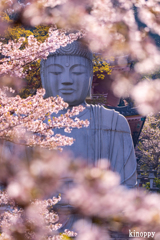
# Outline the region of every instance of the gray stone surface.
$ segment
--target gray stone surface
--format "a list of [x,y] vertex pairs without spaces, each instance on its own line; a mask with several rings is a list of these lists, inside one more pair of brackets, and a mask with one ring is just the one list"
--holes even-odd
[[[80,104],[85,106],[85,110],[77,116],[83,120],[87,119],[91,122],[88,128],[77,129],[73,129],[70,134],[66,134],[63,129],[54,130],[55,133],[65,134],[66,135],[74,138],[75,140],[74,144],[70,147],[66,147],[65,150],[71,150],[75,157],[83,157],[88,163],[92,163],[93,165],[97,165],[99,159],[104,158],[108,159],[110,161],[112,169],[120,174],[121,180],[121,184],[123,184],[130,188],[134,187],[136,183],[136,160],[129,126],[126,119],[119,113],[113,110],[108,110],[101,106],[87,105],[85,101],[86,98],[90,93],[93,72],[92,67],[92,55],[89,50],[77,42],[75,42],[50,54],[47,60],[42,60],[41,65],[41,74],[42,84],[46,91],[45,97],[60,95],[65,101],[69,103],[70,107],[75,106]],[[63,111],[58,114],[64,113]]]

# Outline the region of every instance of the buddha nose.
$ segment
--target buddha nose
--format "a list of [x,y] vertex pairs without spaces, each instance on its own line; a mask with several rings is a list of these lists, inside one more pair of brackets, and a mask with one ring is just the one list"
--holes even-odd
[[70,71],[65,71],[61,79],[61,83],[65,85],[69,85],[73,84],[73,81],[69,72]]

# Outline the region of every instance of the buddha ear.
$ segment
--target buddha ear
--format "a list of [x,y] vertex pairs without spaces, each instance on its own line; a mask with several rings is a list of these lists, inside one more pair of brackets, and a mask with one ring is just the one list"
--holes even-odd
[[42,86],[45,90],[45,95],[42,97],[45,99],[49,97],[50,97],[50,95],[48,89],[48,85],[46,81],[45,80],[45,60],[42,59],[40,65],[40,74],[41,78]]
[[92,97],[92,88],[93,74],[93,69],[92,69],[90,74],[89,83],[89,87],[88,92],[86,98],[87,99],[91,99]]
[[[43,59],[42,59],[40,63],[40,74],[42,86],[45,90],[46,89],[45,86],[44,73],[45,65],[44,67],[45,63]],[[46,91],[45,94],[43,97],[45,100],[46,96]]]

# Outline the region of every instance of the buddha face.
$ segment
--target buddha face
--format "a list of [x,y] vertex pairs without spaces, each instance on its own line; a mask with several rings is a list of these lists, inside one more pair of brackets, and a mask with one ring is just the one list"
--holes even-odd
[[84,102],[88,92],[91,85],[92,77],[92,72],[91,65],[89,62],[89,60],[83,57],[79,56],[70,56],[64,55],[66,56],[49,56],[45,63],[45,72],[44,74],[45,86],[44,86],[46,90],[47,96],[54,96],[54,97],[58,95],[63,98],[63,100],[69,104],[71,106],[78,105]]

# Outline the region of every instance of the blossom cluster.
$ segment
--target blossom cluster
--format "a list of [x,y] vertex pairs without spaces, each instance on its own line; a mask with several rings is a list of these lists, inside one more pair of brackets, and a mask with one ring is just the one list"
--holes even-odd
[[[119,175],[113,172],[109,169],[109,165],[106,159],[101,159],[98,167],[83,166],[80,171],[77,171],[74,176],[74,183],[71,188],[66,190],[66,194],[72,206],[76,208],[77,212],[83,215],[88,220],[88,215],[94,224],[99,225],[113,231],[122,231],[128,235],[129,229],[135,229],[141,231],[154,231],[158,236],[160,227],[160,209],[158,204],[157,204],[160,198],[159,194],[149,194],[143,191],[135,189],[130,190],[123,186],[119,186],[120,182]],[[83,236],[79,239],[83,239]],[[92,239],[97,239],[96,237]]]
[[52,97],[45,99],[42,98],[46,90],[42,89],[37,90],[37,94],[31,97],[31,96],[25,99],[21,99],[18,95],[14,97],[10,96],[7,96],[6,88],[2,88],[4,89],[0,89],[0,138],[4,140],[11,141],[21,144],[25,144],[28,146],[38,146],[45,147],[51,149],[62,149],[63,146],[70,145],[74,142],[73,138],[58,134],[54,135],[54,128],[64,128],[64,132],[71,132],[71,128],[75,128],[88,127],[89,123],[88,120],[80,120],[77,118],[71,118],[74,116],[79,114],[79,112],[83,111],[85,107],[80,106],[74,107],[70,110],[71,109],[66,110],[66,113],[61,115],[57,117],[52,117],[53,113],[57,114],[61,110],[68,108],[68,104],[63,101],[61,97]]
[[[0,226],[2,230],[2,233],[0,237],[1,240],[6,239],[14,239],[18,236],[24,239],[44,239],[44,237],[49,240],[59,240],[64,239],[64,236],[72,237],[78,235],[74,232],[66,229],[60,236],[57,231],[62,225],[58,223],[59,219],[58,214],[52,210],[53,206],[60,200],[60,196],[59,198],[54,197],[47,200],[35,200],[25,207],[21,208],[11,205],[3,207],[2,214],[1,212],[0,219],[1,219]],[[0,195],[4,194],[7,200],[8,194],[3,192]],[[0,209],[2,209],[1,204],[0,205]]]
[[[120,179],[119,175],[111,171],[109,163],[106,159],[101,159],[96,166],[88,166],[84,161],[73,161],[69,156],[58,154],[55,152],[37,148],[32,150],[30,157],[33,161],[29,161],[24,156],[25,148],[16,149],[14,153],[9,150],[7,145],[0,164],[0,180],[6,187],[6,193],[0,193],[0,216],[1,220],[0,224],[2,231],[0,238],[2,240],[7,239],[16,240],[18,235],[22,239],[43,239],[54,240],[65,239],[65,236],[74,237],[78,240],[85,239],[101,240],[109,239],[110,231],[120,231],[125,234],[128,234],[130,228],[139,231],[149,231],[156,232],[154,239],[159,239],[160,231],[160,209],[159,205],[160,197],[158,194],[150,194],[146,192],[135,189],[130,191],[124,186],[120,186]],[[65,207],[70,205],[73,207],[67,209],[69,212],[67,216],[69,222],[71,218],[75,214],[79,217],[74,219],[73,232],[68,229],[62,231],[61,228],[63,222],[63,218],[66,214]],[[61,201],[62,195],[62,201],[60,214],[56,207]],[[52,197],[58,193],[58,196]],[[23,162],[21,157],[23,154]],[[61,232],[60,236],[58,232]]]
[[[139,112],[144,115],[147,114],[154,114],[159,112],[160,106],[160,79],[157,79],[153,81],[150,79],[146,79],[148,80],[145,80],[136,85],[132,93],[132,95],[134,98],[138,107]],[[142,90],[143,88],[143,92]]]
[[[10,204],[11,209],[7,209],[7,211],[4,211],[1,216],[1,223],[0,225],[2,230],[4,234],[4,236],[6,235],[11,236],[13,231],[18,233],[21,234],[25,233],[28,238],[31,239],[41,239],[48,233],[52,234],[51,233],[56,231],[61,225],[57,223],[59,219],[57,214],[50,210],[51,207],[57,203],[55,202],[59,201],[59,199],[53,198],[54,199],[42,200],[36,200],[33,202],[24,210],[21,208],[13,207],[12,209]],[[23,216],[25,211],[25,217]],[[1,237],[3,240],[3,235]],[[6,196],[7,198],[7,193]]]
[[33,151],[28,152],[29,158],[25,155],[26,147],[22,146],[13,145],[11,150],[10,146],[2,146],[3,152],[0,164],[0,183],[5,185],[5,191],[0,193],[0,227],[2,232],[0,239],[17,239],[18,235],[22,239],[42,239],[57,240],[64,239],[63,236],[76,236],[77,233],[67,230],[62,234],[60,236],[57,231],[61,226],[58,215],[54,210],[54,205],[58,203],[61,199],[60,195],[53,197],[53,196],[63,183],[62,179],[68,176],[67,170],[69,170],[70,158],[68,158],[63,154],[59,154],[54,151],[50,151],[38,148],[34,148]]

